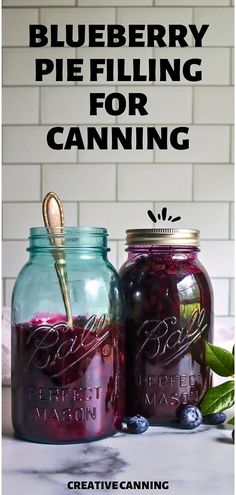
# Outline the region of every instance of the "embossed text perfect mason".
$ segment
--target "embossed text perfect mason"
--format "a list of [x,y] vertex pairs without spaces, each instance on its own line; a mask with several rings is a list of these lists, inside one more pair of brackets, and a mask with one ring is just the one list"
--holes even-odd
[[199,232],[192,230],[170,229],[127,230],[128,259],[120,269],[120,275],[126,303],[126,415],[140,414],[149,418],[151,424],[167,424],[175,421],[178,408],[185,403],[198,404],[211,382],[210,372],[205,363],[204,344],[205,339],[211,342],[213,329],[213,297],[209,277],[198,259]]

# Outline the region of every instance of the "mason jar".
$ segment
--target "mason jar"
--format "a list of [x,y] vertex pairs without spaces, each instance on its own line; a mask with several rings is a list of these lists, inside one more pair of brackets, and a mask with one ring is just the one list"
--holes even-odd
[[[22,269],[15,283],[12,300],[12,421],[16,435],[27,440],[49,443],[78,442],[91,441],[114,434],[123,417],[124,411],[124,352],[123,307],[118,276],[107,257],[107,231],[103,228],[58,228],[49,233],[47,228],[30,228],[29,260]],[[61,260],[66,268],[67,284],[72,314],[72,325],[68,325],[62,293],[54,260]],[[63,240],[60,246],[52,241],[56,238]]]
[[213,322],[213,295],[210,281],[206,271],[198,259],[199,247],[199,231],[179,229],[136,229],[127,231],[127,244],[128,258],[119,271],[126,304],[126,318],[125,322],[126,342],[126,415],[140,414],[148,418],[151,425],[168,424],[176,420],[179,408],[187,404],[198,404],[211,383],[211,373],[205,362],[205,340],[212,342]]

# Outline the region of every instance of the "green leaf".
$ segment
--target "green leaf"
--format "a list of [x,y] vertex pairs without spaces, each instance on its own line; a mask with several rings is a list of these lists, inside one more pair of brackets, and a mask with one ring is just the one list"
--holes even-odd
[[227,423],[227,424],[235,426],[234,425],[235,423],[234,418],[233,416]]
[[203,416],[223,411],[231,407],[234,403],[234,382],[235,381],[231,380],[212,388],[207,391],[204,396],[200,404],[200,409]]
[[216,373],[221,376],[227,377],[234,375],[234,357],[232,353],[226,350],[219,347],[213,345],[206,341],[205,343],[206,355],[206,364]]

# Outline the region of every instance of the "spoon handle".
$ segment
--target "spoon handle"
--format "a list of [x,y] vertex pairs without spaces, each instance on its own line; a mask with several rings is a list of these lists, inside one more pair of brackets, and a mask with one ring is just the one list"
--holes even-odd
[[67,274],[66,259],[64,249],[65,240],[62,235],[64,232],[64,215],[61,201],[57,195],[53,192],[49,192],[44,198],[42,207],[44,222],[49,234],[53,236],[50,239],[51,244],[58,249],[52,251],[55,261],[55,267],[59,282],[67,317],[67,324],[69,327],[73,327],[73,322],[68,282]]

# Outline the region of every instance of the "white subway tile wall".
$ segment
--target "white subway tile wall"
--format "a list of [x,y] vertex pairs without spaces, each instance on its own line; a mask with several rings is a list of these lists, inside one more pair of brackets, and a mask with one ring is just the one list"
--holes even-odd
[[[149,208],[157,214],[165,205],[172,214],[181,215],[180,227],[193,227],[201,229],[201,258],[211,276],[215,299],[215,310],[219,328],[228,321],[231,326],[234,312],[233,258],[233,79],[233,2],[229,0],[3,0],[3,147],[3,289],[4,303],[9,305],[15,277],[27,258],[26,248],[29,226],[42,224],[40,203],[47,190],[55,189],[64,201],[67,224],[106,226],[110,234],[110,259],[117,268],[125,260],[124,241],[124,229],[152,226],[146,212]],[[64,25],[81,23],[116,24],[210,24],[202,48],[194,48],[193,38],[188,34],[187,39],[190,46],[185,48],[92,48],[87,47],[88,38],[83,48],[29,48],[29,24],[59,24],[60,38],[64,37]],[[46,143],[47,132],[51,126],[58,125],[65,127],[64,140],[71,125],[80,125],[83,139],[86,139],[86,125],[105,125],[128,126],[168,126],[170,130],[177,125],[188,125],[191,147],[188,151],[164,150],[94,150],[51,150]],[[194,85],[181,77],[180,82],[173,82],[168,77],[166,82],[117,82],[117,70],[115,65],[113,82],[106,82],[104,73],[99,74],[97,84],[89,81],[90,58],[109,58],[116,59],[126,59],[126,72],[132,74],[132,58],[140,58],[142,73],[147,72],[149,58],[159,58],[180,59],[181,65],[190,58],[202,58],[203,79]],[[127,97],[130,92],[146,93],[148,116],[129,116],[127,107],[122,115],[114,118],[99,107],[97,116],[90,116],[90,91],[108,94],[119,91]],[[35,81],[35,58],[58,59],[77,58],[85,60],[82,65],[83,81],[67,82],[65,68],[63,81],[56,82],[55,70],[40,82]]]

